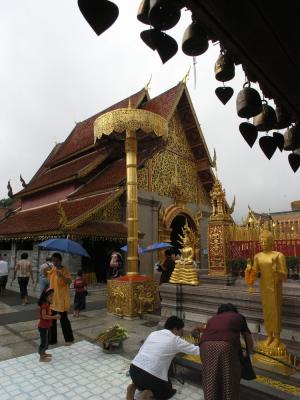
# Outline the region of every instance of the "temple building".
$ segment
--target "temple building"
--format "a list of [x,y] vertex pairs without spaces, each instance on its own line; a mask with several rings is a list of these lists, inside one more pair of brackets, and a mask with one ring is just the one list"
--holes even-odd
[[[46,254],[38,250],[37,244],[43,240],[54,237],[69,237],[82,243],[90,255],[90,259],[74,256],[67,260],[73,270],[81,267],[88,272],[94,271],[99,281],[105,279],[108,257],[113,250],[117,250],[126,243],[127,232],[126,219],[126,174],[124,145],[114,137],[104,137],[97,141],[94,140],[94,121],[101,115],[109,111],[130,106],[150,111],[164,117],[169,122],[169,130],[167,140],[160,138],[149,138],[138,147],[138,184],[139,230],[140,246],[146,246],[157,241],[169,241],[178,249],[178,238],[186,221],[198,239],[194,245],[195,256],[201,268],[207,268],[207,226],[211,208],[209,194],[214,182],[211,159],[185,83],[181,82],[174,87],[152,99],[146,88],[113,105],[107,109],[77,124],[64,142],[56,145],[28,184],[13,197],[18,207],[13,207],[3,215],[0,224],[0,248],[9,256],[12,267],[22,251],[27,250],[34,265],[38,265]],[[159,254],[150,253],[141,256],[140,268],[142,273],[150,274]]]
[[291,202],[291,210],[285,211],[274,212],[264,213],[258,213],[254,211],[249,207],[248,214],[243,224],[250,227],[252,226],[259,225],[268,224],[270,228],[278,239],[300,239],[300,200]]

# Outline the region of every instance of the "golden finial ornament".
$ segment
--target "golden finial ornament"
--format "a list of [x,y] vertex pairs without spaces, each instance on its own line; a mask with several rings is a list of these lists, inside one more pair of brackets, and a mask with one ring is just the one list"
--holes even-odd
[[152,75],[151,73],[149,81],[147,82],[144,88],[147,92],[150,88],[150,84],[152,80]]
[[182,80],[182,83],[185,84],[186,84],[186,83],[189,78],[190,70],[191,70],[191,66],[189,66],[188,70],[184,76]]

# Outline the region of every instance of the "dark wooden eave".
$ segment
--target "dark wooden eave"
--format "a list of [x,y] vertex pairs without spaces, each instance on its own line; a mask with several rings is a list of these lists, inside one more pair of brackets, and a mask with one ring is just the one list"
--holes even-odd
[[289,111],[295,120],[300,120],[300,76],[299,25],[300,5],[298,1],[291,1],[243,0],[186,0],[182,1],[200,20],[227,49],[232,52],[236,59],[251,72],[254,81],[258,82],[265,96],[274,99],[275,103],[279,103]]

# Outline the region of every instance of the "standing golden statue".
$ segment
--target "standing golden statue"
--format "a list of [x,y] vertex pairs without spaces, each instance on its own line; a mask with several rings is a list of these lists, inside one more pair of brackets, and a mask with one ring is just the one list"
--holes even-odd
[[273,251],[274,238],[271,232],[264,230],[260,236],[260,243],[263,251],[255,255],[254,260],[253,267],[256,273],[260,273],[260,289],[262,302],[265,330],[267,334],[267,339],[265,342],[265,346],[269,347],[270,346],[277,348],[283,345],[280,340],[282,303],[282,281],[286,279],[287,275],[287,270],[285,257],[281,252]]
[[[274,238],[271,232],[264,230],[260,236],[260,242],[262,250],[254,256],[253,267],[247,262],[246,274],[260,274],[260,289],[263,312],[265,331],[267,335],[266,340],[257,342],[256,347],[257,354],[254,355],[253,360],[255,364],[259,363],[260,366],[270,367],[289,375],[292,371],[281,363],[281,361],[288,362],[288,356],[286,347],[280,338],[281,328],[282,300],[282,282],[287,278],[287,269],[285,257],[281,252],[273,251]],[[251,286],[254,284],[251,281]]]
[[179,241],[182,245],[181,254],[181,258],[175,262],[175,268],[173,272],[169,281],[170,283],[181,284],[197,285],[199,284],[197,268],[196,269],[194,258],[193,260],[194,252],[193,246],[194,242],[194,234],[186,222],[183,229],[183,235],[179,235],[181,240]]

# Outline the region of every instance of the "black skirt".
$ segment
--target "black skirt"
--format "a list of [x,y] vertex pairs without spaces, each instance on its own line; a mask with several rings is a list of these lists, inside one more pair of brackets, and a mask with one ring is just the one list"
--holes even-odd
[[86,308],[86,296],[84,292],[78,292],[80,293],[75,293],[74,300],[74,310],[82,310]]

